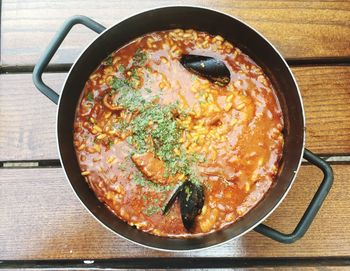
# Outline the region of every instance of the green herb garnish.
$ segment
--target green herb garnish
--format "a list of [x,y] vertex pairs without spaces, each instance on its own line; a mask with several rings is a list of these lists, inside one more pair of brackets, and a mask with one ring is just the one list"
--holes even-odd
[[186,186],[185,189],[186,197],[186,201],[188,201],[192,193],[192,192],[188,186]]
[[115,91],[120,91],[124,89],[126,90],[130,90],[130,86],[128,81],[126,80],[120,79],[116,77],[112,80],[112,81],[110,85]]
[[86,97],[89,102],[93,102],[94,100],[94,96],[92,92],[89,92]]
[[126,169],[126,164],[125,163],[121,163],[118,167],[118,169],[122,170],[120,171],[125,171]]
[[107,65],[112,65],[113,63],[113,57],[110,55],[105,59],[104,64]]
[[153,205],[149,205],[143,212],[145,215],[150,216],[151,216],[156,213],[160,213],[162,210],[159,206]]
[[150,191],[163,192],[170,191],[174,189],[175,185],[160,185],[148,180],[143,176],[141,172],[137,171],[133,173],[132,180],[136,185],[149,189]]
[[146,52],[143,51],[139,48],[138,48],[135,53],[133,57],[133,65],[136,66],[140,67],[144,65],[145,64],[147,60],[147,56]]
[[135,69],[131,69],[131,77],[135,79],[140,79],[139,75],[137,74],[137,70]]
[[[165,176],[175,175],[178,173],[185,174],[190,181],[198,184],[198,180],[192,169],[192,165],[200,160],[196,155],[188,155],[179,142],[180,137],[182,133],[182,128],[178,125],[177,118],[185,117],[186,113],[179,109],[179,103],[174,103],[166,105],[162,105],[152,102],[160,97],[154,96],[147,100],[141,95],[142,91],[136,90],[125,80],[115,78],[111,84],[112,89],[118,92],[118,96],[117,103],[131,113],[137,112],[137,114],[129,123],[125,123],[118,125],[123,128],[133,133],[125,140],[131,145],[135,147],[135,152],[139,153],[152,152],[165,163]],[[140,185],[145,186],[145,179],[136,176],[135,182]],[[179,151],[176,155],[174,151],[176,149]]]
[[117,67],[118,71],[122,73],[125,71],[125,66],[124,68],[123,64],[119,64]]

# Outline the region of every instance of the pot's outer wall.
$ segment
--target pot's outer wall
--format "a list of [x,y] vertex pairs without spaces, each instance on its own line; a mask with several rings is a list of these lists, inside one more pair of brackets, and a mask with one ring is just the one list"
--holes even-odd
[[[301,99],[295,82],[288,67],[281,57],[269,43],[252,29],[241,22],[227,15],[211,10],[192,7],[166,7],[145,12],[129,18],[117,24],[101,34],[95,41],[90,44],[73,66],[68,76],[61,95],[58,109],[57,130],[58,142],[62,163],[67,176],[78,197],[97,219],[113,231],[135,242],[154,248],[170,250],[187,250],[203,248],[218,244],[234,238],[259,224],[276,206],[288,190],[298,169],[303,151],[304,143],[304,115]],[[76,106],[85,83],[90,75],[107,55],[134,39],[147,33],[156,31],[172,29],[174,28],[193,29],[221,35],[247,54],[263,68],[270,78],[276,90],[284,114],[285,128],[285,142],[282,163],[279,172],[278,180],[261,202],[240,220],[221,231],[197,238],[187,239],[175,239],[158,237],[142,232],[118,219],[98,200],[81,175],[73,144],[73,125]]]

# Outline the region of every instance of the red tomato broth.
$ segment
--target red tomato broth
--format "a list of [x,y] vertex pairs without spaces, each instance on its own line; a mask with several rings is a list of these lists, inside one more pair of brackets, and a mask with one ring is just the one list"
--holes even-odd
[[[118,217],[141,230],[157,235],[175,237],[188,237],[216,231],[234,222],[254,207],[261,199],[275,180],[283,146],[283,119],[281,109],[270,80],[250,58],[221,37],[191,30],[173,30],[147,34],[113,52],[91,75],[84,88],[76,113],[74,128],[74,143],[82,174],[99,199]],[[204,206],[191,231],[187,231],[183,225],[178,202],[163,216],[162,211],[175,188],[173,183],[155,184],[151,181],[135,181],[136,176],[144,176],[135,165],[130,154],[135,148],[128,141],[128,133],[114,129],[121,120],[136,119],[135,115],[109,110],[102,101],[106,94],[111,92],[110,84],[116,77],[129,80],[146,101],[152,100],[155,95],[159,95],[155,102],[164,107],[178,101],[180,109],[187,111],[186,116],[181,116],[177,123],[183,129],[180,137],[181,145],[188,155],[197,154],[203,156],[206,160],[195,164],[195,172],[204,188]],[[179,62],[181,55],[187,53],[210,56],[223,60],[231,72],[231,82],[225,87],[216,85],[187,71]],[[144,52],[147,58],[142,65],[134,66],[136,57],[140,52]],[[183,176],[177,183],[184,182]],[[113,97],[106,97],[113,102]]]

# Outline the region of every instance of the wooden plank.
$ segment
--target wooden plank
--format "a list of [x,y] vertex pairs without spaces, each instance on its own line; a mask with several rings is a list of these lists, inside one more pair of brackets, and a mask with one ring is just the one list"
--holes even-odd
[[[342,271],[349,270],[349,266],[343,265],[337,265],[333,266],[331,265],[327,265],[315,264],[315,266],[304,266],[300,265],[286,266],[259,267],[252,267],[248,268],[244,267],[238,267],[234,264],[230,264],[231,268],[220,268],[220,271],[231,271],[234,267],[234,270],[241,271],[272,271],[270,270],[279,271],[294,271],[298,270],[309,271]],[[132,270],[129,268],[116,268],[118,265],[118,263],[111,263],[114,267],[110,269],[109,264],[106,268],[102,265],[98,265],[98,268],[91,267],[91,264],[86,264],[86,269],[83,269],[79,263],[79,268],[76,268],[75,265],[70,265],[66,268],[59,265],[50,265],[50,268],[56,270],[65,270],[69,268],[69,270],[74,269],[75,271],[98,270],[105,269],[110,270],[127,271]],[[11,268],[8,268],[14,271],[22,271],[26,268],[32,270],[44,270],[41,266],[45,266],[46,270],[48,265],[44,264],[33,267],[34,266],[30,264],[26,264],[19,263],[15,264],[11,264]],[[195,270],[208,270],[213,269],[215,270],[219,268],[208,267]],[[179,269],[177,267],[176,270],[183,271],[191,269],[187,267]],[[131,262],[128,266],[133,267],[135,263]],[[143,264],[142,269],[146,269]],[[6,262],[3,266],[7,267]],[[166,270],[164,269],[154,269],[157,270]],[[241,265],[245,266],[248,264],[242,264]],[[174,269],[166,267],[166,269]],[[177,261],[179,259],[174,259]],[[315,258],[315,263],[317,260]],[[21,267],[24,265],[26,267]],[[134,269],[138,268],[133,268]]]
[[322,154],[350,154],[350,112],[349,108],[350,90],[350,66],[345,67],[316,67],[294,68],[292,70],[295,75],[302,94],[306,116],[306,146],[315,152]]
[[[0,150],[0,161],[19,160],[57,159],[58,155],[56,150],[55,127],[56,106],[36,90],[32,83],[30,74],[2,74],[0,78]],[[307,147],[315,152],[325,154],[350,154],[350,112],[348,102],[350,98],[350,67],[306,67],[293,69],[300,86],[304,100],[307,120]],[[66,74],[55,73],[44,76],[45,80],[55,89],[59,89]]]
[[[0,80],[0,161],[17,160],[58,159],[58,154],[56,149],[55,128],[55,119],[57,106],[38,91],[32,83],[31,74],[19,74],[9,75],[1,74]],[[56,73],[43,77],[53,89],[59,89],[66,75]]]
[[[350,55],[350,2],[341,0],[335,1],[309,1],[305,0],[295,1],[284,0],[280,1],[264,1],[263,5],[260,1],[218,0],[220,1],[182,0],[175,3],[179,5],[201,5],[221,11],[238,17],[250,24],[267,37],[282,53],[286,58],[342,57]],[[64,20],[73,15],[80,14],[90,16],[107,27],[112,25],[124,18],[147,9],[173,4],[173,2],[166,0],[134,0],[131,4],[128,0],[116,1],[95,1],[91,0],[85,1],[83,7],[80,1],[61,1],[57,2],[38,0],[25,1],[15,0],[5,0],[1,2],[3,7],[2,18],[2,65],[33,65],[37,60],[39,56]],[[73,30],[54,59],[53,63],[71,63],[79,53],[93,38],[95,34],[81,26]]]
[[[350,165],[337,165],[333,167],[335,175],[334,185],[326,201],[306,235],[296,243],[289,245],[281,244],[262,236],[255,232],[250,232],[242,237],[217,247],[196,252],[176,253],[155,251],[136,245],[117,236],[98,223],[85,209],[75,196],[64,176],[61,168],[29,169],[0,169],[0,244],[0,259],[44,259],[77,258],[85,259],[131,257],[271,257],[305,257],[350,256],[350,199],[347,192],[350,188]],[[304,211],[315,191],[321,179],[321,172],[313,166],[303,166],[289,194],[281,205],[269,218],[267,224],[285,232],[291,231]]]
[[[282,263],[279,265],[273,264],[264,258],[259,258],[258,260],[246,258],[242,259],[231,258],[217,259],[210,257],[195,259],[195,262],[199,262],[201,268],[196,268],[197,264],[196,265],[192,259],[177,258],[161,258],[154,259],[142,258],[142,260],[133,258],[132,262],[122,258],[112,260],[107,263],[103,260],[94,260],[94,263],[90,263],[84,264],[82,260],[62,260],[60,262],[49,260],[40,260],[40,265],[33,261],[4,261],[0,266],[2,269],[21,270],[27,269],[34,270],[41,270],[49,268],[56,270],[69,270],[74,269],[75,271],[98,270],[104,269],[111,270],[128,271],[132,269],[149,269],[153,270],[155,269],[150,266],[167,267],[163,269],[157,268],[155,270],[174,269],[182,271],[193,269],[200,270],[206,270],[211,269],[223,271],[230,271],[233,269],[239,271],[269,271],[273,270],[280,271],[294,271],[298,270],[309,271],[337,271],[350,270],[348,265],[337,262],[338,258],[332,258],[332,264],[320,262],[320,258],[313,258],[309,259],[314,263],[304,265],[300,263],[300,259],[296,259],[291,261],[286,264],[284,259],[276,258],[276,262]],[[219,264],[213,264],[213,259],[218,260]],[[172,266],[175,261],[176,268]],[[76,264],[72,264],[72,261],[77,262]],[[69,261],[69,265],[65,263]],[[225,266],[225,268],[221,268],[221,266]],[[163,264],[160,264],[160,259]],[[209,264],[203,263],[204,261]]]

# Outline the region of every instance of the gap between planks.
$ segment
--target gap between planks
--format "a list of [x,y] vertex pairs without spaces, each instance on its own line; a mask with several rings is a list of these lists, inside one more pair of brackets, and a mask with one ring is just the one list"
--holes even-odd
[[163,257],[154,259],[146,258],[107,259],[86,260],[82,259],[70,260],[18,260],[0,261],[0,269],[4,268],[33,269],[67,269],[77,268],[86,270],[90,269],[131,268],[139,268],[143,269],[156,268],[185,268],[186,270],[189,268],[250,268],[274,268],[282,267],[286,268],[291,267],[297,268],[304,267],[322,268],[327,267],[341,267],[350,266],[350,257],[289,257],[273,258],[269,257],[263,258],[245,258],[211,257],[183,258],[177,257],[173,258]]

